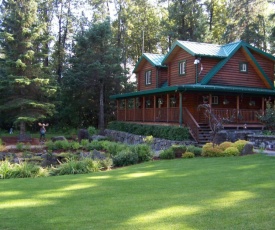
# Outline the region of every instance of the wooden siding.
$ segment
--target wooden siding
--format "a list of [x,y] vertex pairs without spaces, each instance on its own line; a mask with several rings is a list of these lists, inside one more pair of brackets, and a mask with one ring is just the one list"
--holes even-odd
[[274,82],[274,63],[273,61],[266,58],[262,55],[259,54],[253,51],[251,51],[252,54],[255,58],[263,70],[267,75],[271,81],[272,82]]
[[[216,59],[210,58],[202,57],[199,65],[198,66],[198,71],[200,74],[198,76],[198,82],[202,82],[201,81],[206,74],[215,66],[221,61],[220,59]],[[203,69],[201,72],[201,67],[203,67]]]
[[[222,68],[210,81],[209,84],[216,85],[234,86],[251,87],[263,88],[267,88],[264,83],[261,79],[257,74],[252,66],[248,62],[241,50],[238,50],[233,56]],[[246,73],[241,73],[239,70],[239,63],[241,62],[247,62],[248,64],[248,72]]]
[[[140,72],[138,72],[138,89],[139,91],[146,90],[155,89],[156,87],[156,81],[157,71],[155,67],[151,65],[148,61],[146,61],[142,68]],[[151,70],[152,72],[152,84],[148,85],[145,85],[145,72]]]
[[[169,85],[171,86],[175,85],[190,84],[195,83],[195,67],[194,62],[195,58],[184,50],[182,49],[178,49],[180,50],[175,51],[174,57],[172,60],[172,62],[168,63],[169,73],[169,77],[168,75],[169,81]],[[185,60],[186,60],[186,74],[184,75],[179,75],[179,62]]]
[[168,68],[161,68],[160,67],[159,72],[158,87],[161,87],[168,79]]

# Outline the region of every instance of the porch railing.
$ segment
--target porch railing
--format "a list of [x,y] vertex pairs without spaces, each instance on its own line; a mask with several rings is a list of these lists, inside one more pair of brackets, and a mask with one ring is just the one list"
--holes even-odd
[[184,117],[183,121],[185,125],[186,126],[188,127],[191,134],[193,138],[197,141],[199,140],[199,127],[200,127],[199,125],[187,108],[184,107],[183,110],[183,117]]

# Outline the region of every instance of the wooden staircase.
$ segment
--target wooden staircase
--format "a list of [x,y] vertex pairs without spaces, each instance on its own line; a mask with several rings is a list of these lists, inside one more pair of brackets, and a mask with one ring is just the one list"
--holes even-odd
[[199,123],[198,134],[198,143],[199,145],[203,145],[208,142],[211,142],[212,140],[212,133],[211,129],[208,124],[204,123]]

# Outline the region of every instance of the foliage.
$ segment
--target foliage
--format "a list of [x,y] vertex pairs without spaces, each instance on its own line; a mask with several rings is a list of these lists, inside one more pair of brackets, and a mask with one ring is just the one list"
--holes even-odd
[[71,147],[73,150],[77,150],[81,148],[81,144],[79,142],[75,141],[74,141],[70,143]]
[[265,125],[266,129],[270,131],[274,131],[275,129],[275,102],[274,105],[271,101],[267,101],[266,104],[266,109],[264,115],[262,115],[258,114],[258,119]]
[[128,132],[133,134],[140,135],[152,136],[156,138],[162,138],[170,140],[178,140],[180,141],[185,140],[189,138],[189,132],[187,128],[185,127],[165,126],[149,125],[133,124],[122,122],[114,121],[108,123],[108,129],[120,131],[124,132]]
[[240,154],[239,150],[235,147],[229,147],[225,149],[223,153],[224,156],[238,156]]
[[88,149],[89,144],[90,144],[89,140],[85,139],[82,139],[80,144],[84,149]]
[[223,151],[219,146],[215,145],[212,144],[214,143],[206,143],[202,148],[202,156],[207,157],[218,157],[223,155]]
[[248,141],[243,140],[239,140],[235,142],[234,142],[232,146],[232,147],[236,147],[240,153],[241,153],[245,146],[248,142]]
[[138,155],[138,161],[139,163],[147,161],[150,161],[153,157],[153,153],[150,147],[146,144],[138,144],[140,145],[136,145],[130,146],[130,151],[131,151],[136,154]]
[[90,136],[97,134],[98,132],[96,128],[92,126],[89,126],[88,129],[87,129]]
[[104,170],[110,170],[112,168],[113,164],[113,160],[110,158],[106,158],[100,161],[101,165]]
[[95,150],[93,149],[100,151],[98,150],[102,150],[104,149],[103,144],[103,142],[95,140],[93,141],[92,142],[88,144],[87,149],[88,150]]
[[21,162],[17,164],[14,164],[11,171],[10,179],[11,178],[21,178],[36,177],[39,173],[39,169],[40,167],[34,164],[26,162]]
[[232,146],[233,143],[231,142],[230,142],[227,141],[222,143],[218,146],[223,150],[224,150]]
[[53,148],[57,149],[61,149],[66,150],[70,149],[70,143],[66,140],[58,140],[54,142],[54,146],[56,146]]
[[194,158],[195,156],[195,154],[191,152],[187,152],[189,151],[186,152],[182,154],[182,158]]
[[124,166],[133,165],[138,163],[138,154],[136,152],[132,152],[130,149],[126,149],[117,153],[113,158],[113,160],[114,166],[119,167]]
[[173,151],[176,157],[181,157],[183,153],[185,153],[187,149],[188,148],[184,145],[172,145],[171,148]]
[[202,152],[202,148],[201,147],[197,147],[193,145],[189,145],[188,147],[187,145],[187,150],[186,151],[194,153],[195,156],[201,156]]
[[160,159],[174,159],[176,157],[174,152],[172,148],[167,148],[169,149],[163,150],[161,151],[159,155]]
[[24,148],[24,144],[21,142],[17,142],[16,145],[16,149],[20,151],[22,151]]
[[154,138],[151,134],[150,136],[147,136],[144,138],[143,139],[144,142],[149,145],[153,144],[154,140]]

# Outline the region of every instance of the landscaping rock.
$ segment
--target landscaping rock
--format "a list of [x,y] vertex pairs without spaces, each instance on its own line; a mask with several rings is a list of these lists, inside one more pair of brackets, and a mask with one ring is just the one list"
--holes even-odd
[[53,142],[58,141],[67,141],[67,139],[63,136],[55,136],[57,137],[52,137],[51,139]]
[[97,159],[102,160],[106,158],[105,155],[100,152],[96,150],[93,150],[92,155],[92,159],[95,159],[93,160]]
[[246,155],[254,153],[253,152],[253,143],[249,142],[244,146],[244,147],[241,153],[241,155]]
[[79,143],[84,139],[88,139],[90,142],[90,137],[89,133],[87,129],[80,129],[78,132],[78,139]]

